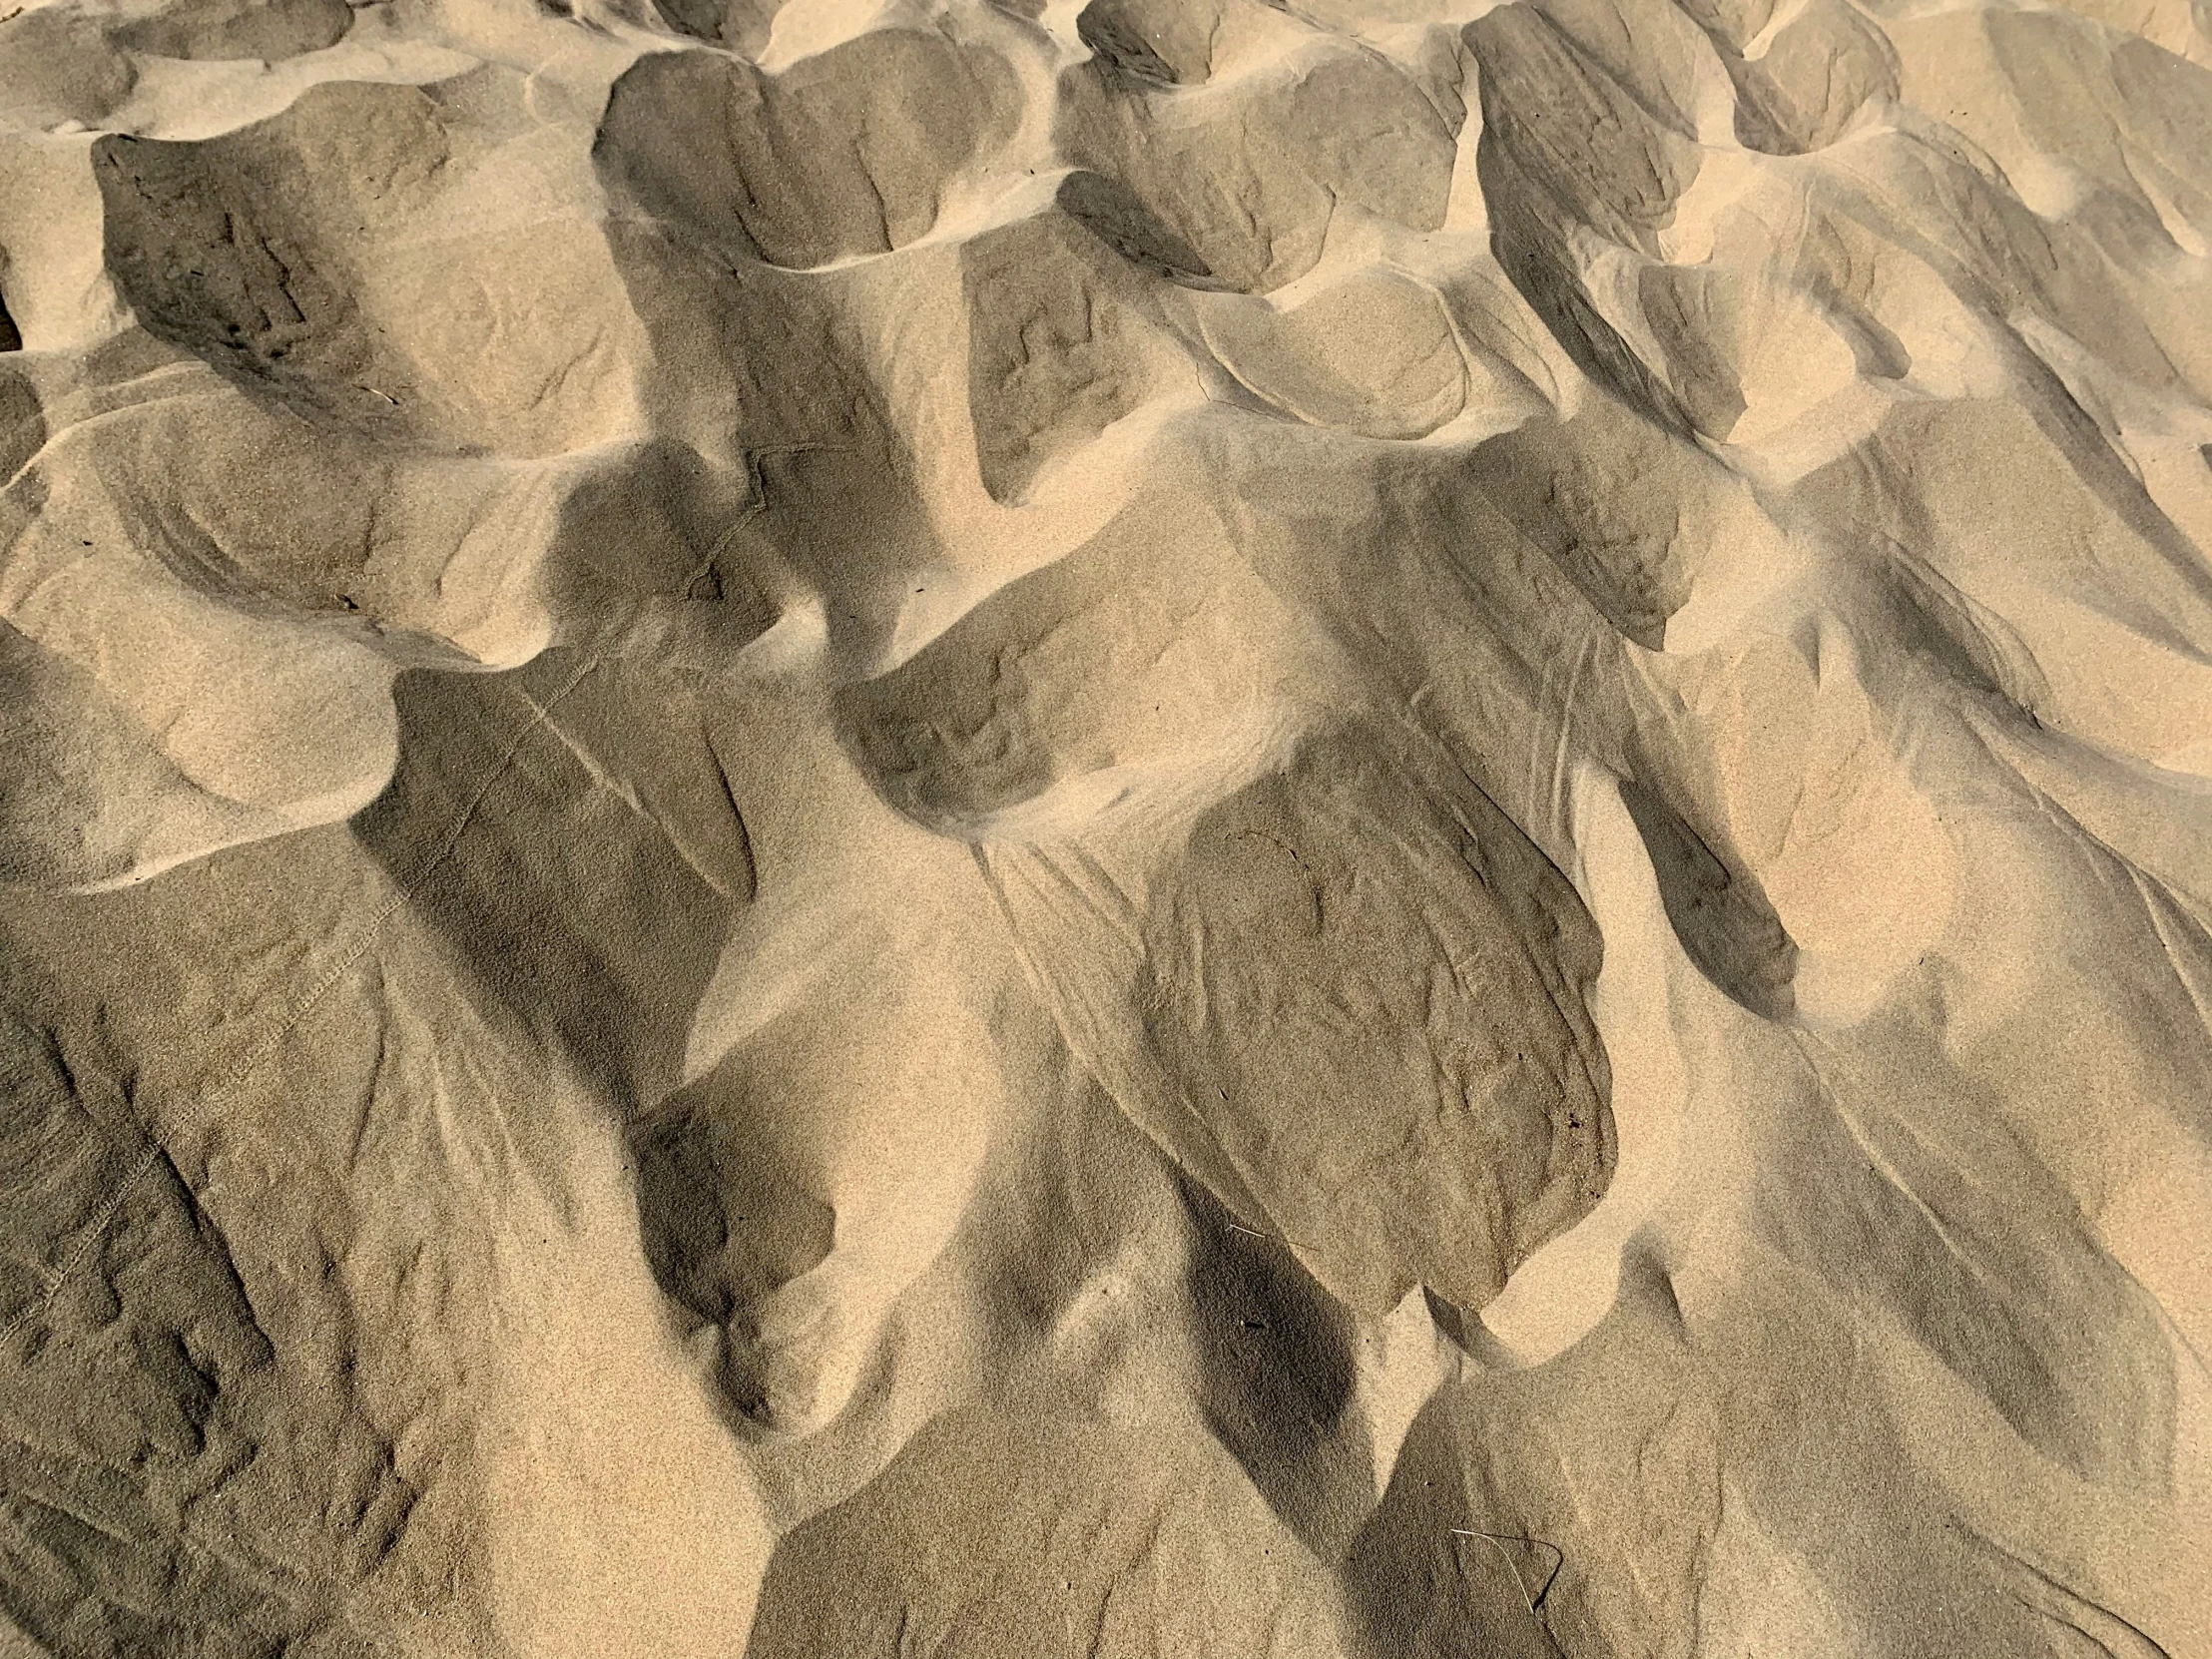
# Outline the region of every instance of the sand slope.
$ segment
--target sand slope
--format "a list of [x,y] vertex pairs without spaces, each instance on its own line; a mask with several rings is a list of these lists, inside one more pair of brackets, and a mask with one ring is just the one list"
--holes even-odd
[[2035,6],[1833,0],[45,0],[0,11],[0,1656],[1324,1659],[2212,1656],[2212,19],[2179,0]]

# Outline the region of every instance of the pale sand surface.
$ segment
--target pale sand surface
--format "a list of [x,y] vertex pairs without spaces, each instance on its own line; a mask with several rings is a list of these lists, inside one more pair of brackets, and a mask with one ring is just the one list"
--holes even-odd
[[2212,11],[2188,0],[0,0],[0,1659],[2212,1659]]

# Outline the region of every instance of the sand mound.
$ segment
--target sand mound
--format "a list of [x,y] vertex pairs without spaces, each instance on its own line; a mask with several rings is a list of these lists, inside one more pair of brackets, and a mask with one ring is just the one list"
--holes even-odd
[[2180,0],[2050,6],[1779,0],[39,0],[0,11],[0,1657],[792,1655],[792,1659],[1444,1659],[1444,1655],[2212,1657],[2212,29]]

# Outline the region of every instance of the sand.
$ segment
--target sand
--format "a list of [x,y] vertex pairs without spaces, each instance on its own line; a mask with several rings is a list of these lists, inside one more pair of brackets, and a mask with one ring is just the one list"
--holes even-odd
[[0,8],[0,1659],[2212,1659],[2212,12],[2169,0],[30,0]]

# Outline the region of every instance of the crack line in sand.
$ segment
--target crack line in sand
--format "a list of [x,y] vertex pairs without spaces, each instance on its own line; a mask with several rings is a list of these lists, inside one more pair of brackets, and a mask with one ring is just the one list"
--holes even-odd
[[[281,1048],[288,1034],[337,984],[379,938],[383,925],[414,896],[451,854],[488,794],[507,773],[526,742],[547,721],[552,710],[601,664],[595,653],[541,705],[525,698],[534,712],[449,825],[428,861],[373,914],[357,942],[337,958],[305,994],[292,1003],[276,1026],[186,1112],[171,1131],[173,1137],[197,1126],[217,1103],[249,1082]],[[58,1267],[37,1264],[49,1287],[45,1293],[0,1326],[0,1342],[7,1342],[35,1319],[44,1318],[95,1246],[103,1240],[126,1201],[167,1152],[156,1124],[147,1126],[150,1144],[93,1218],[83,1235]]]

